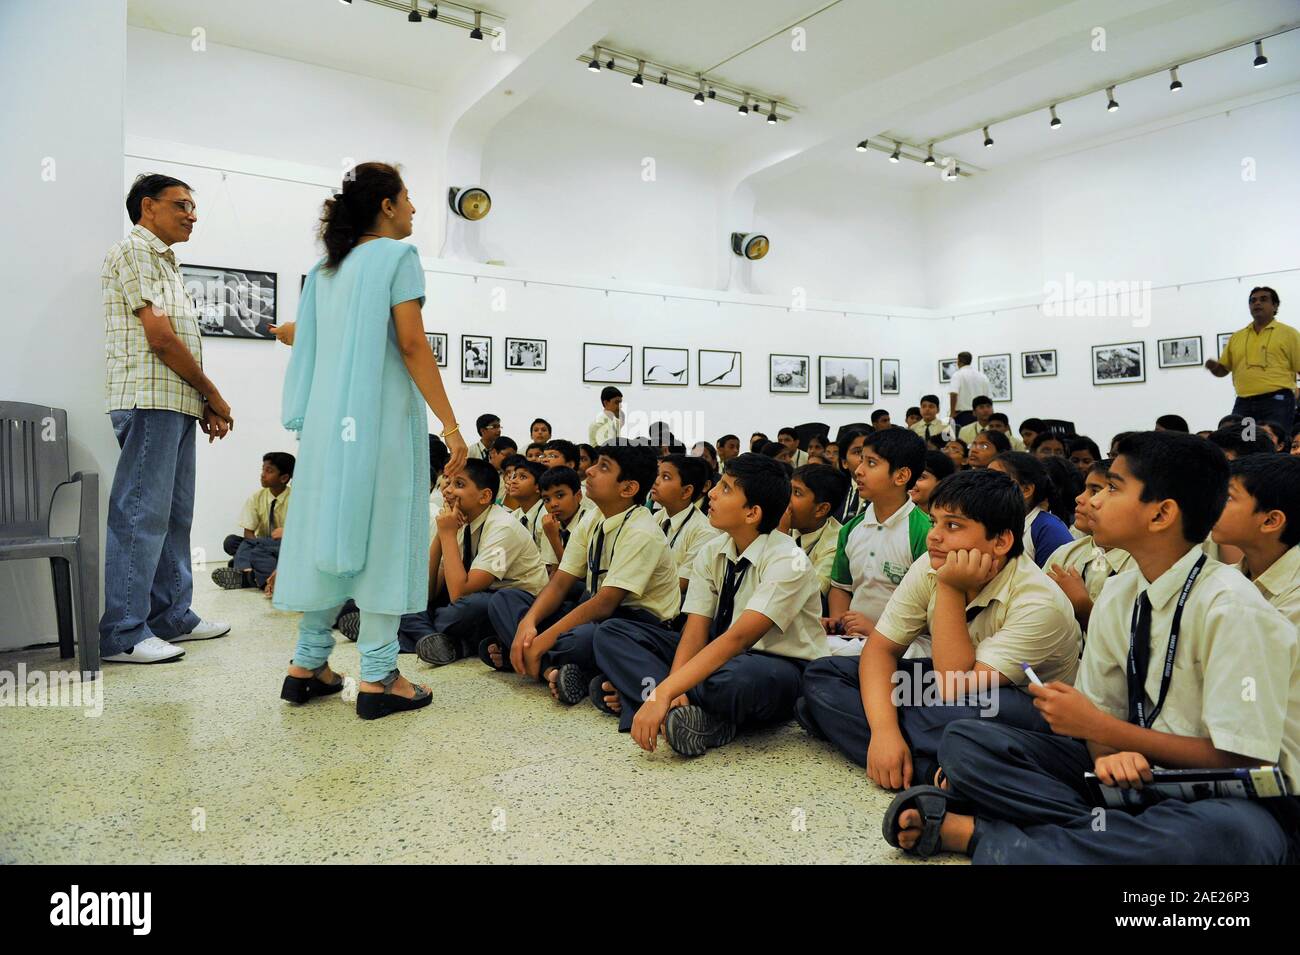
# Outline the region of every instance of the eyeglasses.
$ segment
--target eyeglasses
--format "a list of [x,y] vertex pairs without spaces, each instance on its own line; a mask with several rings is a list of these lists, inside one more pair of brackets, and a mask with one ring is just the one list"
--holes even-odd
[[187,200],[166,200],[181,209],[186,215],[191,215],[195,212],[197,207],[193,201]]

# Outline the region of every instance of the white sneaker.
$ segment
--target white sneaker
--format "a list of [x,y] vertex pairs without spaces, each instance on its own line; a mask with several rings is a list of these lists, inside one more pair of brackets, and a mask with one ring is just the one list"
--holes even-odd
[[174,644],[185,641],[210,639],[223,636],[230,632],[231,627],[225,622],[200,620],[195,629],[187,633],[170,638],[169,642]]
[[158,637],[149,637],[124,652],[102,657],[103,662],[114,662],[143,664],[158,663],[178,659],[185,655],[185,649],[174,646]]

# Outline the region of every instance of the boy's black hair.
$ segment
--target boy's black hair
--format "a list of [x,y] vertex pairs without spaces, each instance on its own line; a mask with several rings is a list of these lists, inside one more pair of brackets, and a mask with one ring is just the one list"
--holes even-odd
[[936,480],[940,481],[956,472],[956,466],[948,456],[939,450],[927,450],[925,454],[925,462],[923,470],[930,473]]
[[717,444],[719,447],[731,440],[735,440],[739,443],[740,440],[738,436],[734,434],[724,434],[718,439]]
[[505,450],[518,451],[518,445],[512,438],[502,435],[495,440],[490,451],[493,453],[499,453]]
[[490,491],[494,502],[500,489],[500,473],[486,460],[474,458],[467,458],[463,470],[466,477],[478,488]]
[[264,454],[262,460],[269,463],[279,471],[281,475],[289,477],[293,476],[296,459],[293,455],[287,452],[278,451],[274,451]]
[[1052,486],[1047,498],[1049,511],[1068,526],[1073,523],[1075,507],[1075,499],[1082,490],[1084,482],[1084,478],[1075,465],[1065,458],[1053,455],[1039,461],[1048,474]]
[[1222,417],[1218,422],[1216,430],[1233,425],[1241,424],[1243,420],[1242,416],[1234,414],[1229,414]]
[[1285,524],[1279,538],[1282,544],[1291,547],[1300,542],[1300,457],[1284,454],[1253,455],[1229,462],[1230,476],[1239,480],[1243,488],[1254,500],[1256,514],[1279,509],[1285,516]]
[[1188,544],[1198,545],[1203,542],[1220,516],[1227,500],[1229,471],[1227,458],[1213,443],[1192,435],[1171,431],[1158,432],[1132,432],[1120,442],[1116,455],[1124,457],[1128,470],[1143,484],[1139,500],[1150,503],[1172,498],[1177,503],[1181,516],[1183,535]]
[[889,416],[889,412],[884,408],[874,410],[871,414],[870,421],[873,426],[883,417]]
[[1107,458],[1095,460],[1088,472],[1089,475],[1098,474],[1104,478],[1108,475],[1114,459]]
[[1091,438],[1084,436],[1076,436],[1066,442],[1066,448],[1067,456],[1078,451],[1088,451],[1094,460],[1098,459],[1102,457],[1100,450],[1096,443]]
[[1156,425],[1161,429],[1185,433],[1191,432],[1189,426],[1185,418],[1180,415],[1174,414],[1160,415],[1156,420]]
[[545,449],[546,443],[544,442],[531,442],[526,446],[525,453],[535,449],[540,451]]
[[659,459],[658,464],[670,464],[677,470],[681,484],[691,486],[692,490],[691,502],[695,503],[705,492],[705,485],[711,476],[712,470],[711,466],[702,458],[679,453],[671,453]]
[[1008,451],[998,454],[994,460],[1000,463],[1020,486],[1032,484],[1035,490],[1027,503],[1030,508],[1037,506],[1049,498],[1053,490],[1053,482],[1042,462],[1034,455],[1027,452]]
[[[563,460],[567,462],[573,462],[574,468],[578,465],[580,458],[577,445],[565,439],[553,439],[545,443],[544,449],[558,451],[561,455]],[[591,454],[593,462],[595,458],[595,454]]]
[[436,434],[429,434],[429,455],[431,482],[435,483],[450,459],[450,452],[445,443]]
[[1259,429],[1270,428],[1276,433],[1279,439],[1284,446],[1289,446],[1293,436],[1290,429],[1282,425],[1275,421],[1261,421],[1257,423]]
[[789,450],[783,445],[778,442],[769,441],[762,445],[762,447],[755,452],[767,457],[775,458],[780,454]]
[[943,443],[945,444],[955,442],[961,445],[964,457],[969,451],[969,446],[967,442],[959,437],[955,435]]
[[615,398],[623,397],[621,390],[611,385],[603,388],[600,394],[600,398],[602,405],[607,402]]
[[789,504],[791,492],[789,466],[768,457],[750,452],[739,455],[728,463],[725,472],[744,493],[747,504],[761,509],[758,531],[765,534],[775,530]]
[[778,432],[778,438],[788,434],[792,437],[798,439],[798,434],[792,427],[781,427]]
[[768,436],[762,432],[754,432],[751,436],[751,444],[750,451],[754,452],[769,441]]
[[977,437],[983,437],[991,443],[998,452],[998,455],[1012,451],[1012,446],[1009,438],[1006,433],[991,429],[986,429],[977,433]]
[[635,481],[638,485],[638,490],[632,499],[638,504],[643,501],[652,488],[658,469],[658,458],[655,449],[647,445],[635,445],[616,442],[611,442],[602,445],[596,449],[597,456],[604,456],[615,462],[619,470],[618,480],[623,481]]
[[581,493],[581,480],[578,474],[574,469],[562,466],[548,469],[537,479],[539,492],[543,492],[559,486],[566,486],[575,494]]
[[920,411],[919,406],[911,406],[907,408],[905,414],[905,418],[914,415],[920,418]]
[[476,420],[476,429],[481,437],[482,432],[494,422],[500,423],[500,416],[492,414],[481,414]]
[[534,419],[530,425],[529,432],[531,435],[532,428],[539,423],[544,424],[549,432],[553,434],[553,429],[549,421],[539,417]]
[[1045,430],[1045,424],[1042,419],[1035,417],[1025,418],[1022,422],[1019,429],[1021,431],[1030,430],[1039,433]]
[[888,463],[891,474],[905,467],[909,469],[910,473],[905,489],[910,490],[921,475],[925,464],[926,445],[924,439],[908,429],[892,427],[888,429],[869,433],[863,443],[864,448],[871,447],[877,455]]
[[126,207],[130,221],[134,224],[138,224],[142,216],[142,202],[144,198],[157,199],[166,189],[177,186],[193,192],[193,188],[181,180],[162,174],[152,173],[138,175],[133,182],[125,201]]
[[[939,405],[939,400],[937,395],[933,394],[926,394],[921,396],[920,403],[930,402],[936,405]],[[918,414],[919,412],[919,406],[918,408]]]
[[1061,444],[1064,449],[1067,445],[1068,441],[1066,437],[1051,431],[1045,431],[1037,434],[1031,443],[1029,450],[1033,451],[1037,451],[1040,446],[1048,441],[1055,441]]
[[1271,441],[1260,433],[1260,429],[1255,428],[1253,440],[1245,437],[1246,427],[1239,424],[1219,429],[1211,434],[1208,439],[1226,453],[1232,452],[1238,458],[1254,454],[1266,453],[1271,454],[1276,452]]
[[792,478],[802,482],[812,494],[816,504],[827,503],[833,508],[844,499],[849,487],[850,479],[845,471],[824,464],[807,464],[794,471]]
[[985,468],[956,472],[940,481],[930,495],[929,504],[931,511],[939,507],[956,513],[983,526],[986,538],[991,539],[1004,531],[1012,532],[1012,546],[1008,553],[1008,560],[1015,560],[1023,551],[1023,535],[1026,510],[1023,495],[1018,484],[1005,474]]
[[1116,434],[1111,441],[1110,448],[1116,448],[1118,444],[1131,435],[1140,432],[1125,431]]
[[993,401],[988,395],[978,395],[972,399],[972,410],[976,407],[983,405],[993,406]]
[[[592,445],[585,443],[579,443],[575,445],[579,452],[586,451],[589,460],[594,462],[596,456],[595,449]],[[579,454],[578,460],[580,466],[581,458]]]
[[522,464],[526,463],[530,463],[524,455],[518,454],[513,454],[505,458],[502,462],[501,469],[503,472],[517,467]]
[[997,421],[1005,425],[1010,430],[1010,424],[1008,416],[1002,412],[994,412],[989,415],[988,422]]
[[513,466],[517,469],[524,469],[533,476],[534,481],[538,483],[540,488],[540,480],[543,474],[547,473],[547,468],[536,461],[529,461],[525,458],[521,456],[517,456],[511,460],[518,462]]

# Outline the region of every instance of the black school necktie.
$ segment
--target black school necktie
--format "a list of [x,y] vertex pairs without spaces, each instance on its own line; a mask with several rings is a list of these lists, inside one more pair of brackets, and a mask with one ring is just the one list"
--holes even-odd
[[275,501],[274,497],[270,503],[269,516],[268,520],[270,532],[273,532],[275,528],[274,521],[274,514],[276,501]]
[[567,547],[568,542],[570,537],[570,531],[563,529],[560,530],[560,535],[563,545]]
[[662,525],[663,532],[665,537],[669,537],[671,526],[671,518],[664,521]]
[[464,529],[462,552],[463,568],[468,572],[472,562],[473,557],[472,538],[471,527],[467,524]]
[[1145,686],[1150,660],[1150,631],[1152,607],[1147,592],[1143,591],[1136,604],[1134,613],[1133,662],[1136,675],[1129,673],[1128,692],[1128,722],[1138,725],[1138,706],[1143,702],[1145,695]]
[[735,598],[749,565],[747,558],[741,557],[737,562],[727,561],[727,569],[719,599],[718,608],[714,620],[714,636],[720,635],[730,628],[734,611]]

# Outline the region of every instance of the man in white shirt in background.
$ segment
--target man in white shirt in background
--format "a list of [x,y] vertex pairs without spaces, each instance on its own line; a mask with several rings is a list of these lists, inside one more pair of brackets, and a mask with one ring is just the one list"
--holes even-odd
[[958,368],[950,380],[950,419],[956,428],[960,428],[974,421],[973,403],[976,396],[989,395],[992,390],[990,381],[986,375],[972,366],[971,352],[963,351],[957,357]]
[[601,395],[602,411],[600,415],[589,427],[589,441],[594,449],[612,441],[621,435],[624,419],[621,409],[623,395],[619,389],[611,385],[602,389]]

